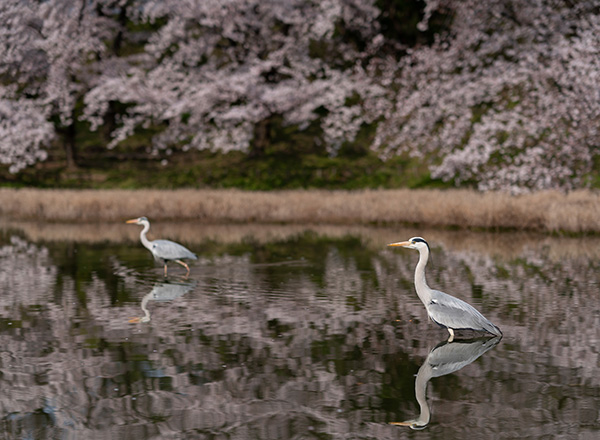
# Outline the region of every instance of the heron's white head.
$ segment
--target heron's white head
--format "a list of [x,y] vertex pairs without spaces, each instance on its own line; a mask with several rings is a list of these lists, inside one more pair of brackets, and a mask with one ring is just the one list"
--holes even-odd
[[147,218],[143,216],[135,219],[128,220],[125,222],[129,224],[133,224],[142,225],[149,224],[149,222]]
[[429,250],[429,246],[427,242],[423,238],[419,237],[413,237],[407,241],[392,243],[388,244],[388,246],[393,247],[399,246],[404,247],[411,249],[421,250],[425,248]]

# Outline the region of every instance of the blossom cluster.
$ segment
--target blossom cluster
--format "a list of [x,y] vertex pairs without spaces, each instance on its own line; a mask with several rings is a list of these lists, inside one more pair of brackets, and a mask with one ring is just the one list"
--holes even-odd
[[[368,115],[361,108],[365,100],[381,99],[388,92],[372,79],[360,63],[368,55],[340,41],[335,49],[343,58],[332,62],[325,57],[310,55],[316,45],[331,46],[336,25],[360,33],[363,40],[369,42],[367,50],[382,40],[375,25],[378,10],[365,1],[329,0],[310,4],[302,0],[278,1],[213,1],[179,2],[147,1],[142,3],[138,12],[140,20],[152,23],[164,19],[167,23],[148,39],[144,55],[120,69],[104,70],[85,98],[84,118],[95,128],[102,124],[110,102],[119,101],[129,105],[127,112],[120,117],[119,126],[113,134],[112,146],[131,135],[137,128],[160,123],[166,127],[154,140],[154,149],[165,149],[175,144],[184,144],[186,148],[210,149],[215,151],[248,150],[256,124],[274,115],[282,115],[285,123],[303,126],[320,117],[315,109],[324,109],[326,114],[321,121],[325,139],[331,152],[345,140],[353,138]],[[345,104],[355,93],[361,97],[361,102],[354,105]]]
[[395,79],[398,90],[394,109],[380,126],[374,146],[388,156],[403,151],[431,159],[432,176],[456,182],[474,182],[480,190],[500,189],[515,192],[552,188],[569,189],[583,185],[600,142],[598,127],[600,120],[600,18],[595,2],[579,2],[574,9],[570,3],[545,0],[534,0],[524,3],[497,1],[481,2],[468,0],[460,2],[444,1],[427,2],[453,16],[450,33],[439,35],[433,45],[415,50],[400,61],[400,75]]

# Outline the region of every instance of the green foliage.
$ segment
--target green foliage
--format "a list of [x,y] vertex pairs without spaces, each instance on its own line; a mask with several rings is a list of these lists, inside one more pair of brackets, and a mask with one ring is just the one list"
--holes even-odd
[[328,189],[394,188],[419,188],[448,186],[441,181],[431,179],[427,166],[412,158],[399,156],[384,162],[371,151],[358,157],[355,150],[350,150],[335,157],[313,153],[302,155],[285,154],[281,152],[267,152],[264,156],[252,158],[242,152],[221,153],[205,152],[176,152],[169,156],[162,155],[156,158],[144,157],[132,153],[108,152],[102,158],[90,149],[87,155],[80,154],[80,166],[77,170],[67,171],[61,161],[49,161],[24,170],[14,176],[5,169],[0,170],[3,186],[53,188],[120,188],[124,189],[153,188],[175,189],[180,188],[236,188],[252,190],[293,189],[321,188]]
[[328,189],[393,188],[415,188],[449,186],[438,180],[432,180],[426,162],[401,154],[383,162],[369,147],[376,128],[375,124],[364,124],[353,142],[343,142],[334,156],[325,150],[321,129],[318,121],[304,127],[285,125],[281,116],[274,116],[263,122],[249,153],[239,152],[219,153],[208,151],[183,151],[181,146],[173,146],[171,151],[152,154],[151,138],[165,128],[161,126],[141,128],[112,150],[106,149],[107,135],[101,128],[97,131],[90,131],[87,123],[76,121],[75,132],[77,169],[68,171],[65,167],[64,149],[58,140],[52,148],[47,161],[13,175],[0,168],[0,174],[5,186],[30,186],[46,188],[121,188],[125,189],[146,188],[237,188],[251,190],[296,189],[319,188]]
[[124,163],[106,172],[107,178],[102,187],[139,188],[143,187],[166,188],[197,187],[235,188],[257,190],[314,188],[337,189],[352,189],[386,187],[430,187],[433,183],[427,170],[421,165],[410,159],[400,157],[383,162],[372,153],[359,158],[339,156],[331,157],[316,154],[296,155],[273,153],[257,158],[249,158],[245,154],[236,152],[227,154],[201,152],[173,157],[165,166],[155,163],[150,163],[131,172],[130,163]]
[[588,175],[584,176],[584,184],[588,185],[593,188],[600,188],[600,152],[597,151],[593,158],[592,171]]

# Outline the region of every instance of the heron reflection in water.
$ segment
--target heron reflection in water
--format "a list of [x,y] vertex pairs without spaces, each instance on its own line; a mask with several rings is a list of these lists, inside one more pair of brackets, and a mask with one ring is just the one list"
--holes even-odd
[[146,217],[139,217],[139,218],[126,221],[126,223],[131,224],[143,225],[144,226],[140,234],[140,239],[142,243],[152,254],[155,260],[164,264],[164,276],[167,276],[167,261],[173,261],[185,267],[187,271],[188,276],[190,272],[189,266],[181,260],[188,259],[196,260],[197,256],[188,249],[180,244],[169,240],[157,240],[151,241],[147,239],[146,235],[150,228],[150,223]]
[[444,341],[433,348],[418,371],[415,381],[415,396],[420,408],[420,413],[417,418],[401,422],[391,422],[392,425],[407,426],[416,430],[423,429],[429,424],[431,415],[430,409],[426,397],[426,392],[428,381],[434,377],[438,377],[452,373],[459,370],[468,365],[489,350],[498,344],[502,337],[493,337],[491,338],[483,338],[472,340],[466,340],[451,342]]
[[130,323],[148,323],[151,319],[151,315],[147,305],[150,300],[164,302],[171,301],[184,295],[195,288],[197,281],[185,281],[187,282],[174,283],[168,282],[156,283],[151,291],[142,298],[141,305],[142,310],[144,313],[144,317],[136,317],[129,320]]
[[464,301],[443,292],[432,289],[428,286],[425,276],[425,268],[429,259],[430,249],[428,244],[422,237],[413,237],[407,241],[388,244],[388,246],[397,246],[419,250],[419,259],[415,271],[415,282],[416,293],[424,305],[430,318],[439,325],[446,328],[450,334],[448,342],[453,342],[456,330],[472,330],[478,332],[485,332],[494,336],[499,336],[503,335],[498,327],[493,324],[472,306]]

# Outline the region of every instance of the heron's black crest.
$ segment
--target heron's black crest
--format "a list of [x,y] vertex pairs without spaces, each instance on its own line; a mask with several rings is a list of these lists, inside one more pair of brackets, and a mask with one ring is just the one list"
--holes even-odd
[[[415,237],[409,240],[414,243],[416,242],[420,242],[425,243],[427,247],[430,254],[431,254],[431,250],[429,245],[427,242],[427,241],[420,237]],[[433,260],[432,258],[432,262],[433,264]]]
[[431,252],[431,250],[429,244],[428,245],[427,241],[420,237],[415,237],[410,240],[414,243],[416,242],[420,242],[425,243],[429,251]]

